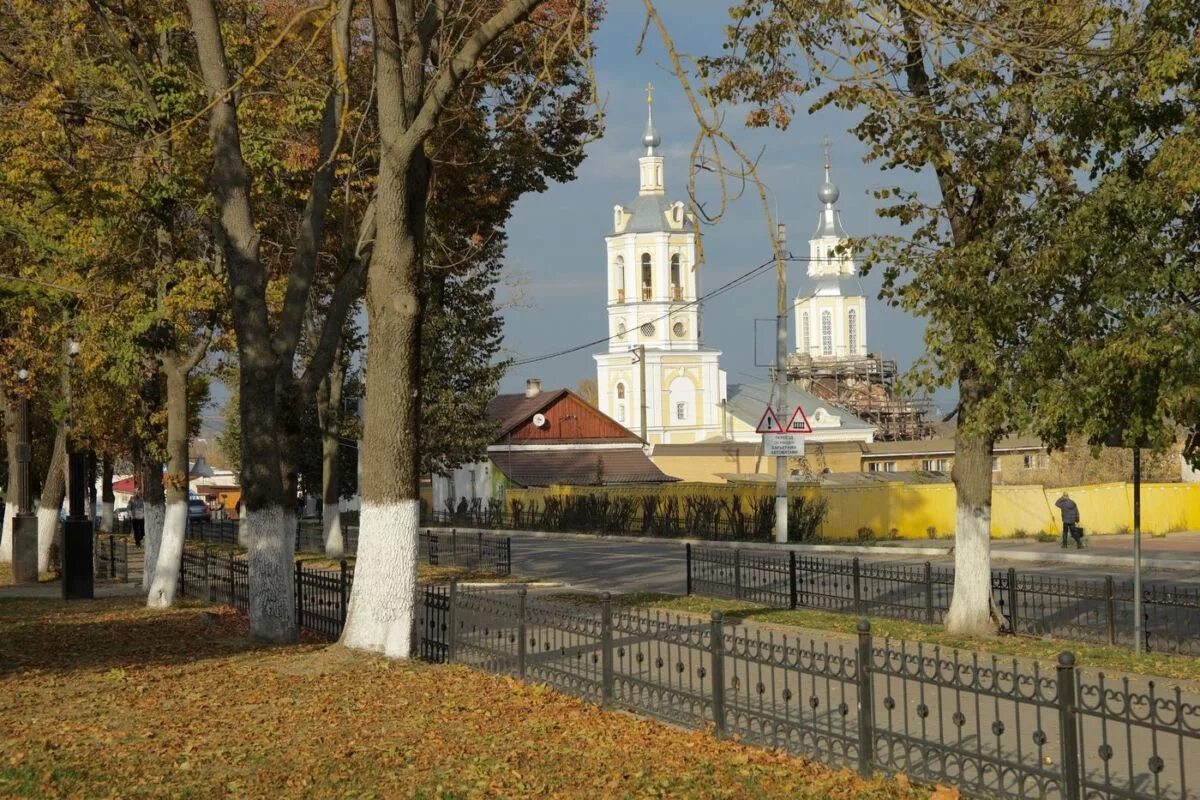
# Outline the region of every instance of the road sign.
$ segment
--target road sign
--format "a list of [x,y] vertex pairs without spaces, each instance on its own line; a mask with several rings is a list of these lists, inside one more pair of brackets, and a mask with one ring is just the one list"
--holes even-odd
[[792,434],[805,434],[814,432],[804,412],[802,407],[798,405],[789,422],[785,432]]
[[769,405],[765,410],[756,428],[756,432],[762,434],[778,434],[783,432],[783,428],[777,416],[772,408]]
[[803,437],[794,435],[777,433],[763,435],[763,455],[778,457],[803,457],[805,450]]

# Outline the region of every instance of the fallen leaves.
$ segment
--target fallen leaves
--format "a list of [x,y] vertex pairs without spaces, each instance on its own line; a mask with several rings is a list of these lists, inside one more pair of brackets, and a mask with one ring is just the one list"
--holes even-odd
[[7,755],[0,773],[0,795],[8,797],[156,797],[160,796],[518,798],[522,797],[655,798],[875,798],[891,800],[929,796],[899,780],[867,781],[791,757],[601,709],[542,687],[462,668],[383,660],[318,643],[266,648],[247,641],[245,622],[229,609],[214,609],[215,624],[202,624],[200,607],[151,612],[128,598],[67,605],[53,600],[0,603],[0,750]]

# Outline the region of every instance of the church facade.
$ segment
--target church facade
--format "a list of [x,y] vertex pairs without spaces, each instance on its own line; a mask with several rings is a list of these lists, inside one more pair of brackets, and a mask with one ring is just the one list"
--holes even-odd
[[600,410],[652,443],[690,444],[722,436],[725,376],[719,367],[720,351],[703,346],[699,266],[696,260],[696,221],[683,202],[666,199],[663,158],[657,151],[660,141],[650,110],[642,144],[646,151],[639,159],[639,193],[632,203],[614,206],[612,231],[606,236],[608,351],[595,355]]

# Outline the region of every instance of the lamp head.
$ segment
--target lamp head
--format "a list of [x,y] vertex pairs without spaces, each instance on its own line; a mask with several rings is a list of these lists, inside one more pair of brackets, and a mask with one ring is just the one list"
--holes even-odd
[[18,380],[21,382],[27,381],[29,376],[28,370],[24,368],[20,368],[17,373]]
[[80,343],[76,340],[72,339],[68,341],[67,348],[68,356],[73,359],[79,355],[80,351]]

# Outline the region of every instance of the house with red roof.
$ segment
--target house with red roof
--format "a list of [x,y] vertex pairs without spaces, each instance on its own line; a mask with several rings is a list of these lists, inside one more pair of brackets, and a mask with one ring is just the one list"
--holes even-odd
[[488,459],[465,465],[447,475],[432,476],[433,506],[436,511],[446,511],[448,502],[503,499],[508,487],[628,485],[661,484],[678,480],[663,473],[647,456],[647,446],[638,436],[567,388],[542,391],[540,380],[530,379],[524,393],[498,395],[488,404],[487,415],[499,430],[487,450]]

